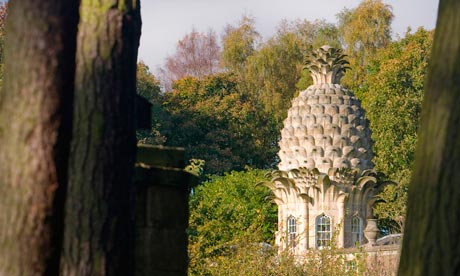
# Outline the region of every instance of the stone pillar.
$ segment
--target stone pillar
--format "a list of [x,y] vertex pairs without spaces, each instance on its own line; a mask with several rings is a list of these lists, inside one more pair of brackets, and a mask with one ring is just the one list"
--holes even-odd
[[278,246],[278,252],[280,253],[284,251],[286,247],[285,234],[285,225],[284,220],[285,222],[284,212],[285,204],[280,204],[282,205],[278,205],[278,229],[276,233],[276,243]]
[[138,145],[135,183],[136,187],[135,212],[136,227],[135,238],[135,276],[152,275],[177,276],[187,275],[188,259],[187,247],[188,241],[186,231],[189,215],[188,202],[190,187],[196,178],[188,173],[184,172],[184,150],[180,148],[170,148],[154,146]]
[[338,205],[338,222],[337,226],[339,227],[339,232],[337,241],[337,245],[340,249],[341,248],[345,247],[345,201],[344,203],[345,198],[346,197],[342,196],[338,199],[337,207]]
[[309,247],[309,227],[310,229],[309,222],[309,212],[308,207],[309,209],[309,204],[308,200],[304,199],[305,202],[303,208],[303,220],[302,220],[304,227],[303,225],[303,230],[301,233],[303,240],[304,238],[305,246],[302,248],[300,253],[303,254],[308,251]]

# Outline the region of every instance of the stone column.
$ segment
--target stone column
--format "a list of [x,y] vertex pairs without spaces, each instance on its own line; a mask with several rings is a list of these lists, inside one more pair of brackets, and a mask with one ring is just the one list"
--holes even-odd
[[138,149],[135,183],[136,187],[135,222],[136,227],[134,263],[135,263],[135,276],[152,275],[177,276],[187,275],[188,259],[187,247],[188,241],[186,231],[189,215],[188,202],[190,187],[195,177],[188,173],[184,172],[184,150],[180,148],[171,148],[140,145]]
[[309,203],[307,199],[304,199],[305,203],[303,205],[304,210],[303,211],[303,219],[302,221],[304,225],[303,230],[303,232],[301,233],[304,240],[305,245],[301,250],[300,254],[306,253],[308,251],[309,245],[309,208]]
[[283,252],[286,248],[285,231],[285,225],[284,220],[285,222],[284,212],[285,204],[280,204],[282,205],[278,205],[278,229],[276,233],[276,243],[278,246],[278,251],[279,253]]
[[339,234],[337,240],[337,244],[339,248],[343,248],[345,245],[345,202],[348,196],[348,194],[340,194],[340,195],[337,200],[338,212],[338,218]]

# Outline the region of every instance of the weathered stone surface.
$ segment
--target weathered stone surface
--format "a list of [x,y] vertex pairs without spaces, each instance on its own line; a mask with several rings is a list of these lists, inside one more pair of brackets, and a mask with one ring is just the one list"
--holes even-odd
[[[371,160],[373,156],[372,145],[368,123],[364,116],[365,112],[360,106],[359,100],[354,96],[352,92],[343,88],[338,84],[331,84],[323,83],[310,86],[307,90],[300,92],[299,96],[293,100],[293,105],[288,112],[288,116],[284,122],[284,127],[281,132],[280,149],[279,157],[281,161],[278,167],[282,171],[296,168],[310,158],[317,164],[322,164],[318,168],[323,173],[327,173],[329,168],[350,168],[362,171],[373,167]],[[293,151],[303,153],[288,156],[283,152]],[[336,146],[333,154],[327,150],[330,146]],[[344,150],[348,153],[352,152],[355,154],[342,154],[344,147],[351,147]],[[328,157],[330,161],[324,162],[324,157]],[[355,158],[368,160],[358,160],[350,161]],[[342,161],[344,157],[348,161]]]
[[188,242],[186,232],[188,225],[188,200],[190,188],[194,181],[194,176],[184,171],[184,150],[179,148],[170,148],[140,145],[138,149],[135,184],[136,188],[136,209],[135,218],[136,224],[135,247],[135,276],[149,275],[182,276],[187,275],[188,258],[187,249]]
[[[276,242],[281,251],[287,249],[299,255],[308,250],[325,246],[323,238],[327,236],[335,241],[339,247],[353,247],[356,243],[365,243],[363,231],[372,217],[372,206],[376,200],[376,196],[389,182],[382,182],[379,178],[379,174],[373,170],[372,158],[373,156],[369,125],[359,101],[350,90],[344,88],[338,83],[346,68],[341,51],[326,47],[322,47],[313,54],[315,59],[307,63],[307,67],[312,73],[314,84],[303,91],[292,102],[292,106],[288,111],[281,134],[278,171],[272,172],[273,180],[265,184],[273,191],[275,201],[279,208],[278,231],[276,235]],[[326,227],[317,221],[324,218],[329,222]]]

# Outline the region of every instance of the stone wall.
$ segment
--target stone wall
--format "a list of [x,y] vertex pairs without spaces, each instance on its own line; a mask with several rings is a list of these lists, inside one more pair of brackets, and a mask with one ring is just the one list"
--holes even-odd
[[194,180],[194,176],[184,171],[184,149],[146,146],[139,146],[138,150],[135,185],[136,185],[136,211],[135,216],[136,224],[135,247],[135,275],[149,275],[180,276],[187,275],[188,257],[187,248],[188,242],[186,232],[188,225],[188,199],[190,191],[190,186]]

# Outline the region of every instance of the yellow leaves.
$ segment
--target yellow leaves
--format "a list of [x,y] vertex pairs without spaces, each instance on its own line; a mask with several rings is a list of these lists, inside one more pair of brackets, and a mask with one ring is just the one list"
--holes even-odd
[[128,12],[132,10],[136,9],[137,4],[137,0],[118,0],[118,9],[122,12]]

